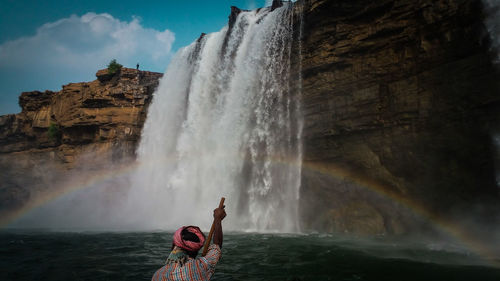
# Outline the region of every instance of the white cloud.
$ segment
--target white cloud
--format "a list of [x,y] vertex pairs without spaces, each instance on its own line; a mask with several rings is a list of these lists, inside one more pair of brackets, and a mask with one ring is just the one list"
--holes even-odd
[[141,26],[139,18],[134,18],[129,22],[121,21],[106,13],[100,14],[88,13],[80,17],[74,15],[54,22],[42,25],[33,37],[25,37],[4,43],[0,47],[0,63],[3,67],[30,66],[34,63],[57,68],[64,64],[72,67],[87,68],[91,71],[95,71],[98,66],[103,66],[114,57],[120,62],[133,66],[139,59],[152,68],[164,70],[171,53],[172,44],[176,36],[169,30],[159,31]]
[[[74,15],[57,21],[45,24],[38,28],[34,36],[20,38],[0,44],[0,102],[10,102],[16,100],[21,91],[50,89],[58,90],[62,84],[96,79],[94,75],[98,69],[105,68],[108,62],[113,58],[125,66],[135,67],[136,63],[140,63],[142,69],[156,71],[164,71],[172,55],[171,49],[175,38],[175,34],[167,29],[163,31],[143,27],[139,18],[135,17],[129,22],[120,20],[107,13],[100,14],[88,13],[81,16]],[[6,95],[11,97],[7,100]]]

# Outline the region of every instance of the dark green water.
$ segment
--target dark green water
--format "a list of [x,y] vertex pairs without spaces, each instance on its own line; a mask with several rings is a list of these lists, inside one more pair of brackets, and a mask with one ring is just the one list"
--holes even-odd
[[[245,234],[226,234],[224,238],[223,256],[212,280],[475,280],[500,280],[500,268],[496,268],[483,261],[474,253],[462,248],[445,243],[412,243],[381,240],[358,240],[342,237],[315,235]],[[0,236],[0,280],[150,280],[153,274],[163,263],[168,254],[171,243],[171,234],[163,232],[143,233],[76,233],[1,231]]]

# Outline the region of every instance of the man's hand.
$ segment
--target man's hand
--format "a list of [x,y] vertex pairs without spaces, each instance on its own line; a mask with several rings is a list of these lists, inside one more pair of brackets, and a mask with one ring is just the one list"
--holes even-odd
[[221,207],[223,208],[216,208],[214,211],[214,219],[217,220],[221,221],[226,217],[225,206]]

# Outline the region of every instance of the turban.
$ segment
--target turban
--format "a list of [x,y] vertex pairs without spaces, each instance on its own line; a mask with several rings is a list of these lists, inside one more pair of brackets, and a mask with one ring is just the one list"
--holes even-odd
[[[173,241],[174,245],[183,249],[190,252],[196,252],[203,247],[205,241],[205,237],[199,227],[193,226],[184,226],[180,228],[174,233]],[[181,234],[184,229],[194,234],[199,238],[199,242],[196,242],[182,239],[182,234]]]

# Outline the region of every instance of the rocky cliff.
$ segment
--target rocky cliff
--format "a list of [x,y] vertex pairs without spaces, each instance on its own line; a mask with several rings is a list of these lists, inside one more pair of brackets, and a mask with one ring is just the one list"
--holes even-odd
[[111,163],[133,156],[146,115],[146,111],[154,91],[158,85],[161,73],[122,68],[119,72],[110,75],[107,69],[96,72],[97,80],[91,82],[71,83],[63,86],[59,92],[44,91],[23,92],[18,100],[23,112],[15,115],[6,115],[0,117],[0,199],[0,211],[21,206],[31,197],[38,193],[51,188],[62,174],[78,165],[77,159],[91,154],[98,157],[87,157],[86,161],[91,169],[99,169]]
[[498,128],[500,113],[499,70],[492,64],[495,54],[490,51],[490,41],[484,25],[484,13],[481,1],[473,0],[458,1],[450,0],[344,1],[306,0],[297,8],[303,11],[302,59],[304,131],[304,169],[302,183],[302,214],[305,227],[331,231],[365,233],[401,233],[416,227],[414,223],[420,217],[433,214],[446,221],[455,216],[469,215],[481,206],[478,217],[492,216],[491,207],[499,204],[498,189],[495,180],[492,134]]
[[[303,141],[304,151],[300,207],[303,228],[325,231],[376,234],[404,233],[424,227],[429,218],[447,220],[457,216],[474,213],[488,221],[492,220],[499,198],[495,177],[492,135],[497,129],[500,120],[499,71],[493,64],[494,58],[485,26],[483,6],[479,0],[383,0],[379,1],[345,0],[302,0],[295,3],[296,26],[294,50],[295,69],[302,78]],[[115,75],[108,75],[106,71],[97,72],[98,81],[68,84],[59,92],[31,92],[21,94],[20,101],[23,111],[19,114],[0,117],[0,171],[0,199],[3,209],[20,206],[38,189],[50,188],[54,178],[48,171],[75,168],[75,159],[90,152],[104,164],[132,157],[145,117],[146,108],[162,74],[126,69]],[[233,7],[229,22],[234,21],[239,9]],[[281,4],[274,1],[274,9]]]

